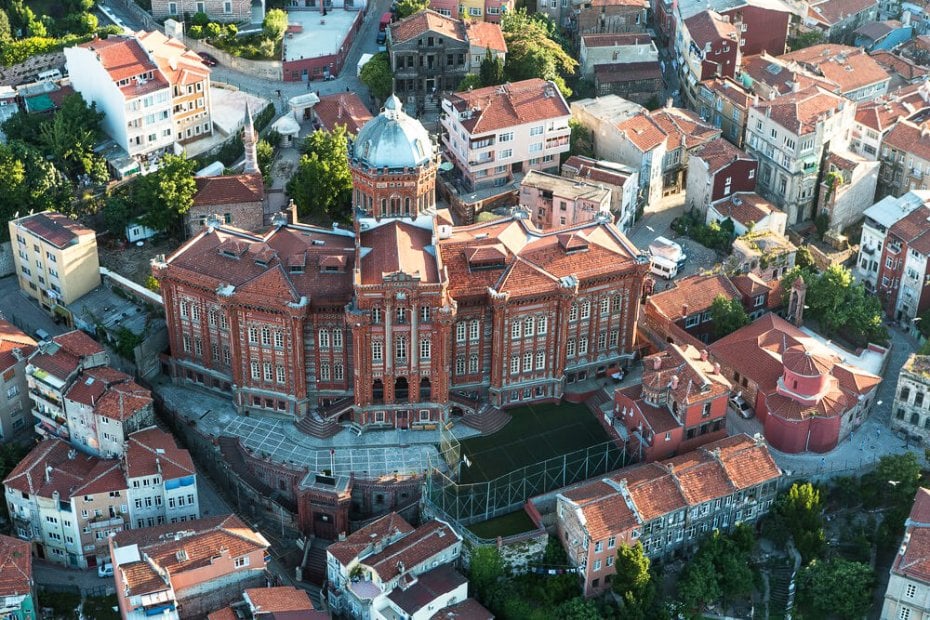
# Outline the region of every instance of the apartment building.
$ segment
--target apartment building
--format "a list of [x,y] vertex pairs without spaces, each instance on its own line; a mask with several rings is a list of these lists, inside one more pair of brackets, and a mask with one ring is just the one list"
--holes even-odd
[[608,590],[616,570],[614,565],[618,547],[642,543],[646,554],[653,559],[667,560],[695,549],[704,538],[716,530],[726,532],[743,523],[751,524],[767,513],[773,504],[782,474],[763,440],[742,434],[712,442],[690,452],[668,460],[621,469],[599,480],[566,490],[557,495],[557,531],[570,563],[578,569],[584,597],[594,596]]
[[480,70],[481,65],[490,52],[491,57],[500,60],[503,64],[506,60],[507,47],[500,25],[486,21],[477,21],[470,19],[465,22],[466,38],[469,44],[469,58],[470,72],[477,74]]
[[[462,539],[450,525],[440,520],[427,521],[415,529],[396,513],[391,513],[354,532],[343,540],[331,544],[327,549],[327,578],[331,586],[328,592],[329,608],[335,613],[348,615],[359,620],[375,620],[394,617],[387,610],[391,605],[388,601],[396,592],[418,582],[432,569],[454,563],[461,554]],[[458,602],[445,600],[446,605]]]
[[174,150],[176,130],[172,112],[174,99],[172,85],[138,39],[127,35],[112,35],[105,39],[98,39],[64,50],[66,63],[72,86],[89,103],[94,103],[105,115],[100,127],[130,156],[143,162]]
[[28,412],[31,408],[28,392],[29,388],[26,373],[27,358],[35,351],[36,341],[7,320],[0,318],[0,441],[8,441],[16,434],[25,431],[30,424],[31,417]]
[[[152,16],[159,21],[169,18],[179,19],[187,14],[206,13],[211,21],[223,23],[240,23],[244,22],[261,23],[263,18],[264,9],[253,16],[253,0],[153,0],[151,7]],[[265,5],[260,3],[259,8]],[[314,4],[316,0],[311,0]]]
[[0,614],[8,620],[33,620],[39,617],[35,586],[32,574],[32,562],[29,543],[6,535],[0,535],[0,602]]
[[888,95],[871,101],[859,103],[856,110],[855,121],[850,143],[850,150],[866,158],[875,160],[880,159],[883,140],[887,133],[902,120],[907,119],[927,109],[930,104],[930,85],[923,81],[918,84],[903,87]]
[[689,157],[686,194],[689,209],[697,209],[706,215],[709,204],[727,197],[736,192],[750,192],[755,189],[758,161],[721,137],[695,148]]
[[120,532],[109,539],[109,559],[112,563],[120,615],[126,620],[144,620],[156,615],[165,620],[202,617],[242,599],[243,592],[250,588],[265,586],[269,543],[259,532],[254,531],[235,515],[224,515],[189,521],[181,528],[172,524]]
[[614,409],[609,423],[622,425],[631,441],[627,446],[634,453],[638,452],[640,460],[650,462],[690,451],[702,445],[725,437],[728,402],[732,387],[730,382],[709,359],[706,350],[699,350],[691,345],[670,343],[666,350],[643,358],[643,379],[642,384],[616,390],[614,396]]
[[562,176],[571,179],[576,179],[608,188],[611,192],[611,212],[618,227],[622,232],[627,233],[635,221],[637,207],[639,203],[638,182],[638,172],[629,167],[612,162],[575,155],[568,158],[562,165]]
[[819,187],[817,209],[818,215],[826,218],[828,232],[832,235],[841,235],[843,231],[861,220],[864,212],[874,202],[879,175],[879,162],[864,157],[844,149],[830,150],[825,156],[822,164],[824,173]]
[[677,32],[675,43],[675,50],[682,93],[691,108],[697,109],[699,83],[713,78],[733,78],[740,64],[741,55],[740,46],[740,33],[737,26],[716,12],[705,10],[684,20]]
[[726,78],[714,78],[702,82],[696,90],[697,99],[695,108],[703,120],[720,129],[722,137],[739,148],[743,148],[748,111],[751,106],[757,101],[757,97],[734,80]]
[[175,140],[182,145],[199,138],[213,135],[213,129],[211,113],[210,68],[205,65],[199,55],[179,41],[156,30],[151,32],[140,31],[137,35],[139,42],[147,51],[171,86],[171,100],[172,116],[175,128]]
[[906,521],[903,539],[891,567],[880,618],[884,620],[924,620],[930,616],[930,558],[925,551],[930,545],[930,490],[919,487],[910,512]]
[[795,63],[837,86],[833,91],[855,102],[872,100],[887,93],[891,77],[884,68],[861,48],[834,44],[822,44],[801,49],[781,56],[780,62]]
[[877,253],[879,257],[875,292],[888,316],[907,325],[930,306],[930,265],[927,260],[930,255],[930,228],[926,225],[930,218],[930,207],[923,203],[895,221],[887,230],[881,248]]
[[581,36],[581,42],[579,50],[580,74],[588,79],[593,79],[597,65],[625,65],[658,61],[658,51],[653,40],[645,33],[606,33],[602,34],[586,34]]
[[26,368],[27,382],[33,405],[32,412],[36,422],[35,431],[41,437],[59,437],[69,442],[71,437],[65,406],[65,395],[82,371],[106,365],[110,359],[101,345],[79,330],[75,330],[55,337],[49,341],[40,343],[36,351],[30,356]]
[[197,474],[189,452],[177,446],[172,435],[152,426],[129,435],[124,456],[126,484],[128,490],[129,520],[132,528],[152,527],[157,525],[184,523],[196,520],[201,515],[197,485]]
[[930,440],[930,357],[914,353],[910,355],[899,373],[893,405],[890,426],[892,431],[900,434],[919,446]]
[[57,306],[65,307],[101,284],[95,232],[59,213],[46,211],[11,220],[8,224],[11,240],[15,240],[13,244],[13,257],[20,288],[23,293],[39,302],[44,309],[52,314]]
[[760,161],[756,191],[788,214],[788,226],[814,217],[817,188],[823,156],[828,147],[841,148],[848,144],[850,129],[854,121],[855,106],[844,98],[814,86],[770,100],[760,101],[750,109],[747,126],[746,151]]
[[129,434],[154,424],[154,408],[150,391],[135,383],[130,376],[107,366],[101,366],[81,371],[64,393],[63,405],[68,431],[68,439],[73,446],[91,454],[105,458],[116,458],[124,453],[126,439]]
[[879,196],[889,195],[898,196],[910,190],[922,190],[930,188],[930,125],[901,118],[885,135],[880,150]]
[[500,187],[514,180],[514,176],[533,169],[557,173],[561,154],[569,150],[569,121],[571,114],[567,103],[554,83],[535,78],[524,81],[454,93],[442,101],[442,140],[445,154],[454,165],[468,191],[491,187]]
[[814,86],[818,86],[830,92],[838,93],[838,85],[806,68],[797,62],[789,62],[782,56],[773,56],[764,52],[756,55],[743,56],[738,80],[743,84],[747,84],[746,88],[761,99],[774,99],[781,95],[785,95]]
[[502,15],[515,8],[513,0],[466,0],[462,2],[455,0],[430,0],[429,8],[446,17],[458,17],[464,20],[492,23],[496,24],[500,23]]
[[518,200],[520,205],[528,210],[530,218],[535,226],[543,230],[556,229],[592,221],[600,214],[609,215],[611,204],[611,189],[534,170],[530,170],[521,181]]
[[107,540],[110,534],[128,528],[127,486],[118,461],[106,461],[90,455],[82,454],[60,439],[55,438],[42,440],[13,470],[3,482],[6,502],[16,537],[31,543],[35,557],[73,568],[92,568],[106,562],[108,557]]
[[898,221],[916,209],[930,203],[930,190],[912,190],[899,197],[886,196],[865,211],[859,246],[859,255],[852,274],[870,291],[876,291],[878,287],[878,277],[880,261],[884,251],[884,246],[889,229]]
[[850,42],[856,29],[865,24],[879,20],[879,0],[816,0],[809,3],[809,8],[803,17],[802,23],[809,28],[818,30],[832,43]]

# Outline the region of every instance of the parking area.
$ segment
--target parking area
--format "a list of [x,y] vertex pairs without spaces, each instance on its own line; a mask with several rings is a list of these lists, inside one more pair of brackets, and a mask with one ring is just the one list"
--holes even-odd
[[42,329],[53,336],[63,333],[68,330],[64,324],[56,324],[48,314],[41,309],[37,302],[27,297],[20,291],[16,277],[12,275],[0,279],[0,312],[11,322],[31,336],[35,336],[36,330]]

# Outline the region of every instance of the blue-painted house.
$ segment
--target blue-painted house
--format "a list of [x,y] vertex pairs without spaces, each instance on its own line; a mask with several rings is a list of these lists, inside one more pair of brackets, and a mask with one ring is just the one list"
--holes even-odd
[[910,24],[904,24],[897,20],[888,20],[867,23],[854,31],[854,45],[861,47],[870,52],[878,50],[890,50],[911,39],[914,30]]

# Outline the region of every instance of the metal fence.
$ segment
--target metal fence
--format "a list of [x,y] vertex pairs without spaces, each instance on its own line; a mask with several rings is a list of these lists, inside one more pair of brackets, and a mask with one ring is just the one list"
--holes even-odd
[[436,512],[463,525],[494,518],[518,510],[529,498],[597,476],[626,466],[630,462],[625,447],[610,441],[528,465],[486,482],[463,484],[458,483],[435,467],[427,478],[425,498]]

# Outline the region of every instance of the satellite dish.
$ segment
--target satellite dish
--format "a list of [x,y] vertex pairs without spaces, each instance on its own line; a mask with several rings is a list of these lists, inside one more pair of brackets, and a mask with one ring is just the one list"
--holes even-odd
[[439,165],[439,169],[444,172],[446,172],[450,171],[454,168],[454,164],[450,162],[446,161]]

